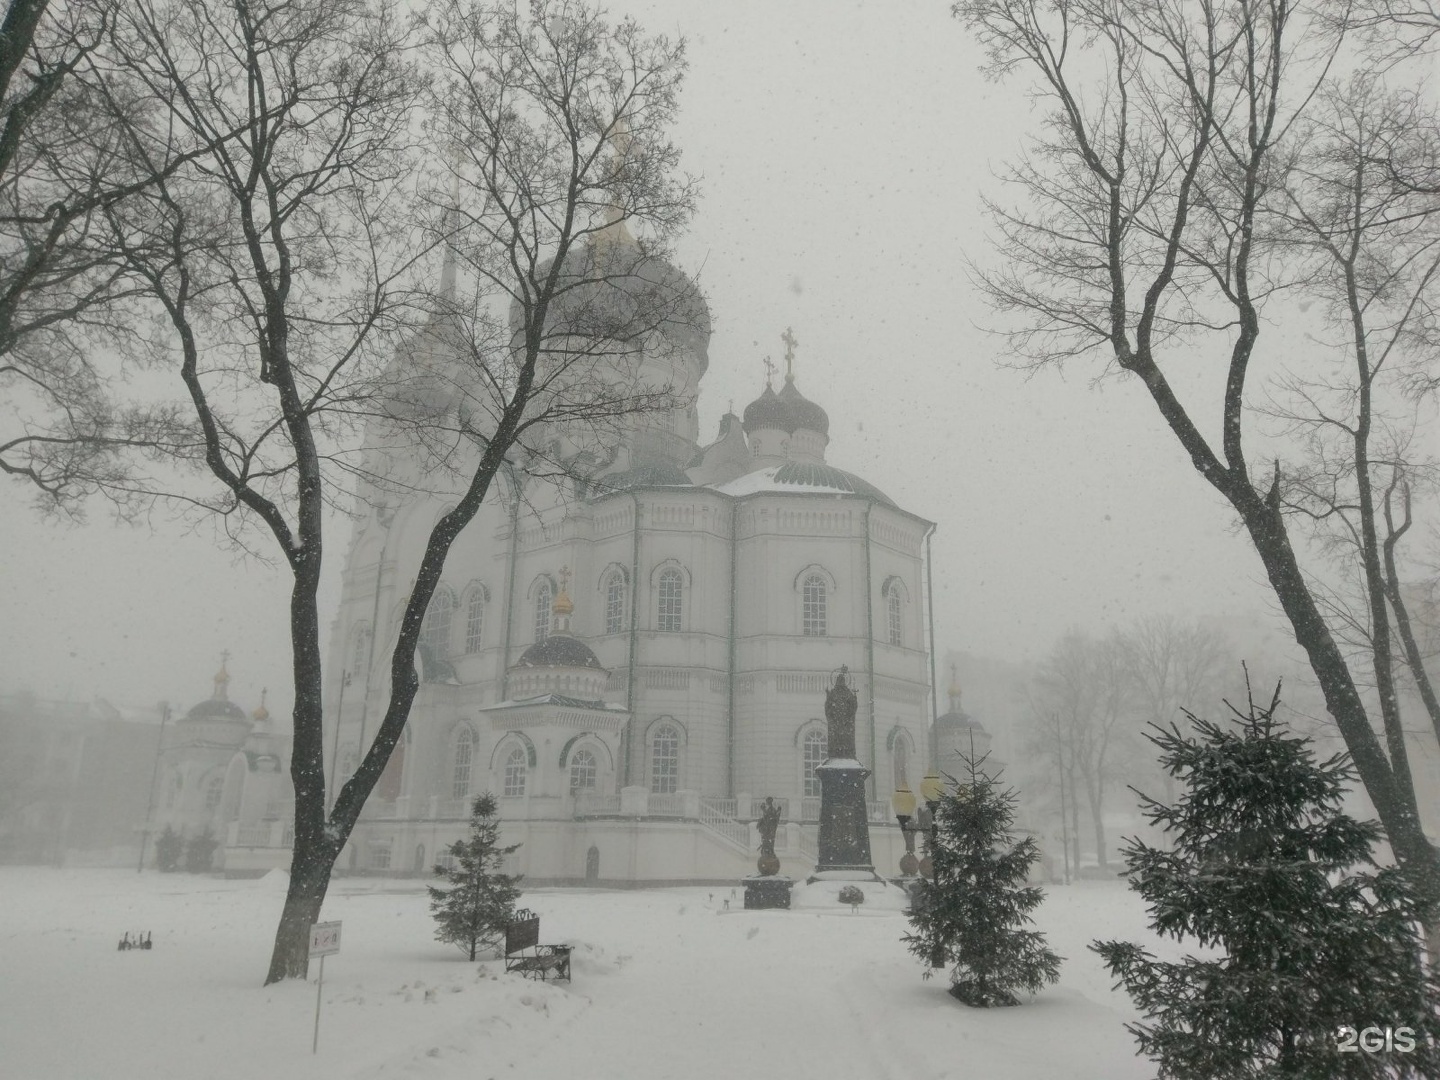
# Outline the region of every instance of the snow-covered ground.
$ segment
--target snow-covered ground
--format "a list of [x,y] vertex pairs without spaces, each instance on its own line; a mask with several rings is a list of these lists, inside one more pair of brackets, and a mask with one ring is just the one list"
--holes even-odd
[[[260,987],[285,884],[278,874],[256,882],[120,871],[3,868],[0,876],[0,1075],[28,1080],[270,1080],[403,1077],[430,1080],[740,1080],[745,1077],[1033,1080],[1123,1080],[1154,1075],[1123,1026],[1134,1013],[1086,945],[1097,936],[1145,940],[1143,908],[1119,881],[1052,888],[1037,920],[1065,961],[1060,983],[1018,1009],[970,1010],[948,996],[943,978],[921,980],[922,968],[898,940],[908,927],[903,915],[876,902],[855,912],[813,894],[795,911],[746,912],[727,889],[687,888],[648,891],[530,890],[522,901],[541,915],[541,940],[574,945],[573,984],[543,984],[506,974],[500,961],[465,962],[455,948],[435,942],[421,882],[351,879],[334,883],[323,917],[343,921],[342,951],[326,961],[319,1053],[311,1055],[318,961],[309,982]],[[152,951],[116,951],[122,932],[153,931]]]

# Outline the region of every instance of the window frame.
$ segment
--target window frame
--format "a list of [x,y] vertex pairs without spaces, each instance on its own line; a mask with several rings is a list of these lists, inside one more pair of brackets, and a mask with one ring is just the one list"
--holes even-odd
[[[802,795],[806,798],[818,798],[822,796],[823,788],[817,769],[828,758],[828,734],[824,727],[811,726],[802,735],[800,739]],[[812,752],[814,747],[819,747],[818,759]]]
[[677,567],[669,566],[662,570],[657,580],[657,632],[666,633],[676,633],[683,632],[684,609],[684,575]]
[[[594,791],[598,789],[599,767],[599,759],[591,749],[581,747],[571,755],[569,773],[569,790],[572,797],[583,791]],[[577,783],[583,777],[588,777],[588,783]]]
[[451,656],[453,633],[453,619],[457,601],[452,590],[443,585],[436,588],[427,607],[422,623],[419,640],[427,645],[433,658],[437,660],[448,660]]
[[523,798],[528,786],[528,755],[523,747],[514,747],[508,754],[502,768],[502,798]]
[[675,794],[679,789],[680,780],[682,735],[677,724],[668,720],[657,724],[650,734],[648,759],[649,791],[654,794]]
[[828,584],[823,575],[814,571],[804,578],[801,588],[802,603],[801,620],[802,637],[828,637]]
[[604,631],[606,635],[624,632],[626,608],[628,603],[628,584],[625,573],[617,569],[607,576],[605,586]]
[[483,647],[483,641],[487,596],[483,587],[477,586],[470,589],[465,606],[465,632],[464,655],[479,653]]
[[553,633],[553,607],[555,596],[554,587],[548,578],[542,578],[536,587],[533,608],[533,637],[536,644],[543,643]]
[[[451,799],[468,798],[471,793],[477,737],[468,724],[462,724],[454,738],[451,755]],[[461,773],[463,767],[463,780]]]

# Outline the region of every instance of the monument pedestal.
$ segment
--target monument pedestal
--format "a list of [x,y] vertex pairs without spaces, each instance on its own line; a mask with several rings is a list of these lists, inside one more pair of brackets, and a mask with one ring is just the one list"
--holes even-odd
[[854,759],[832,758],[815,769],[822,786],[817,865],[810,881],[829,880],[882,881],[874,869],[869,840],[865,782],[871,772]]
[[772,875],[770,876],[753,876],[742,879],[741,883],[745,888],[744,909],[789,909],[791,905],[791,890],[795,881],[788,876]]

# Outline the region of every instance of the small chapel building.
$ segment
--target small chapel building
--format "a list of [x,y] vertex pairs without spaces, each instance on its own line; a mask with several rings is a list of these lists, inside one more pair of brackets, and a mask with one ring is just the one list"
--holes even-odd
[[[801,393],[795,373],[796,338],[787,330],[784,379],[772,376],[739,416],[727,411],[714,441],[701,445],[695,402],[709,364],[710,315],[692,280],[668,262],[645,256],[624,230],[611,244],[631,245],[637,287],[670,289],[684,312],[648,336],[637,359],[651,380],[676,388],[675,405],[661,414],[633,418],[582,481],[519,468],[505,474],[454,546],[426,617],[418,652],[423,682],[407,726],[339,865],[360,872],[426,872],[464,832],[470,800],[485,790],[497,796],[506,843],[522,843],[511,865],[531,882],[637,884],[730,880],[754,871],[756,806],[772,795],[786,808],[777,850],[787,874],[813,869],[820,789],[815,769],[826,759],[824,693],[843,664],[859,697],[856,745],[866,768],[875,863],[895,866],[902,846],[888,801],[897,785],[915,787],[930,765],[934,701],[928,596],[930,521],[901,507],[873,484],[827,462],[831,426],[826,409]],[[363,490],[333,628],[326,701],[327,757],[347,777],[376,729],[388,698],[388,658],[429,531],[450,504],[441,494],[393,501]],[[441,414],[454,407],[442,379],[426,375],[405,406]],[[438,336],[422,336],[395,361],[435,373]],[[598,241],[571,259],[604,259]]]

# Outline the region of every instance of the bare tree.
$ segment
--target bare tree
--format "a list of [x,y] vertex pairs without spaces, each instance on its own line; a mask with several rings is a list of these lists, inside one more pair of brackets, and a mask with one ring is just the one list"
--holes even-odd
[[1108,866],[1108,844],[1104,819],[1108,794],[1115,787],[1131,757],[1134,742],[1131,727],[1134,687],[1124,642],[1117,634],[1098,641],[1073,630],[1060,639],[1038,668],[1030,704],[1032,745],[1062,772],[1070,793],[1071,828],[1075,836],[1077,865],[1079,851],[1077,786],[1088,808],[1098,866]]
[[[1230,646],[1222,634],[1197,622],[1183,622],[1171,614],[1142,618],[1120,637],[1120,646],[1131,683],[1137,731],[1149,725],[1173,722],[1183,709],[1196,708],[1198,702],[1214,699],[1225,667],[1232,659]],[[1158,778],[1166,793],[1167,802],[1174,799],[1174,778],[1161,769]]]
[[[1282,473],[1271,454],[1253,464],[1255,433],[1244,422],[1265,368],[1265,316],[1277,316],[1295,281],[1271,223],[1294,160],[1300,121],[1324,105],[1317,95],[1345,41],[1341,28],[1288,1],[1170,0],[1060,0],[1042,5],[1017,0],[960,0],[954,11],[987,48],[995,75],[1027,70],[1050,113],[1033,153],[1007,174],[1023,200],[1019,207],[992,206],[1007,260],[981,279],[997,309],[1017,317],[1012,342],[1019,357],[1037,366],[1095,353],[1139,381],[1197,471],[1235,509],[1313,671],[1397,857],[1417,874],[1428,897],[1440,901],[1440,855],[1421,829],[1406,777],[1376,736],[1364,697],[1313,589],[1288,529]],[[1218,428],[1207,433],[1203,412],[1172,381],[1177,368],[1210,357],[1224,358]]]
[[[290,882],[265,981],[306,975],[309,926],[317,919],[335,862],[401,736],[419,684],[415,661],[424,617],[451,546],[500,476],[555,467],[579,473],[601,459],[617,428],[677,402],[676,389],[647,380],[638,348],[661,332],[674,337],[704,308],[693,288],[661,273],[664,247],[689,217],[696,195],[668,138],[684,68],[683,48],[569,0],[538,0],[523,13],[511,4],[432,3],[413,19],[384,0],[249,0],[220,8],[204,0],[138,0],[119,15],[103,60],[146,108],[119,126],[126,151],[153,183],[104,209],[109,256],[143,291],[167,334],[151,341],[178,373],[195,437],[168,447],[170,462],[199,468],[160,477],[143,493],[218,515],[230,540],[248,547],[254,526],[271,535],[292,572],[294,846]],[[384,517],[397,500],[439,490],[455,500],[431,530],[390,657],[389,700],[372,742],[327,809],[317,588],[324,554],[324,511],[358,486],[361,515]],[[160,167],[145,133],[157,110],[178,144],[179,167]],[[444,253],[438,284],[425,283]]]
[[1395,668],[1408,666],[1439,741],[1440,712],[1406,608],[1402,544],[1411,530],[1415,492],[1434,495],[1438,462],[1424,448],[1422,409],[1432,404],[1437,383],[1437,304],[1440,300],[1440,202],[1415,182],[1440,156],[1435,111],[1413,93],[1386,91],[1372,73],[1322,88],[1318,109],[1297,124],[1298,153],[1284,183],[1279,240],[1306,261],[1305,293],[1323,303],[1327,323],[1304,372],[1288,375],[1268,409],[1299,442],[1305,453],[1280,473],[1283,508],[1309,519],[1358,603],[1337,592],[1325,598],[1339,638],[1359,648],[1359,662],[1369,667],[1391,761],[1404,787],[1412,787]]
[[189,436],[174,408],[123,394],[127,371],[119,357],[138,330],[129,317],[140,289],[105,238],[105,213],[167,176],[205,147],[181,151],[162,111],[114,66],[114,32],[122,5],[115,0],[17,0],[9,6],[0,35],[0,390],[4,395],[0,424],[0,471],[32,487],[43,509],[80,516],[87,496],[102,493],[122,512],[140,509],[145,500],[134,498],[138,450],[160,459]]

